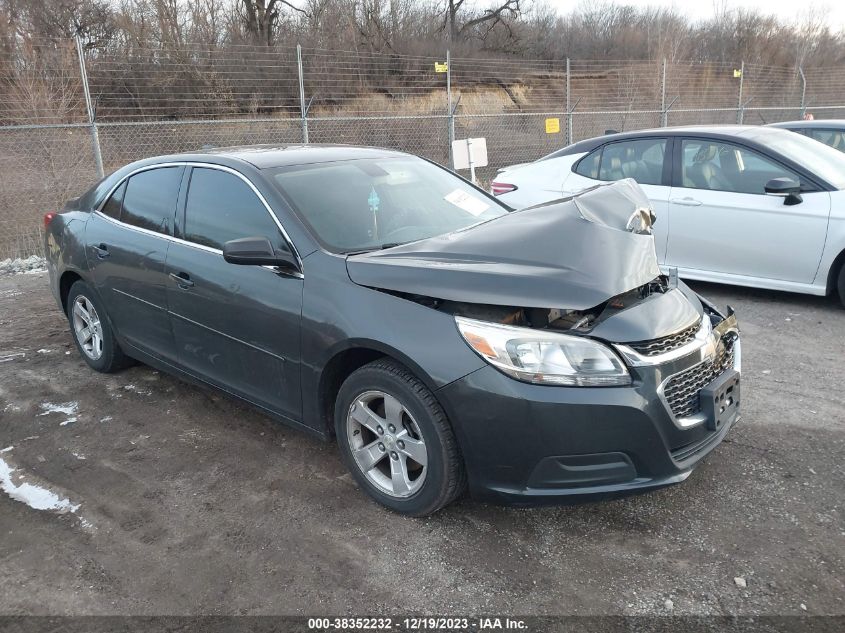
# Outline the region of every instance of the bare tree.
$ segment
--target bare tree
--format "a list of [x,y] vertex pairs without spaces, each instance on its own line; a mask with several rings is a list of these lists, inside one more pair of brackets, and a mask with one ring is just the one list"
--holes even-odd
[[465,0],[446,0],[443,25],[447,32],[450,42],[456,42],[465,39],[474,32],[478,32],[481,40],[497,26],[503,26],[509,33],[514,34],[509,24],[513,20],[518,19],[521,13],[520,0],[498,0],[498,4],[475,13],[465,10]]
[[285,8],[304,14],[308,14],[305,10],[286,0],[239,0],[239,4],[246,31],[257,41],[261,41],[270,47],[274,42],[275,32],[282,14]]

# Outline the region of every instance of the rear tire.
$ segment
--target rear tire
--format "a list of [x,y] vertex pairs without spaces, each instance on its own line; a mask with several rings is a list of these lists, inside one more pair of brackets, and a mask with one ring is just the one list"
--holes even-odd
[[845,261],[840,268],[838,278],[837,288],[840,301],[845,308]]
[[381,359],[359,368],[348,377],[339,390],[335,408],[335,429],[340,451],[347,466],[358,483],[375,501],[398,513],[419,517],[432,514],[459,497],[466,487],[466,474],[455,436],[445,413],[430,390],[405,367],[391,360]]
[[91,287],[80,279],[71,286],[66,302],[68,319],[72,336],[80,355],[91,368],[101,373],[113,373],[131,364],[131,359],[124,354],[116,340],[113,329],[104,308]]

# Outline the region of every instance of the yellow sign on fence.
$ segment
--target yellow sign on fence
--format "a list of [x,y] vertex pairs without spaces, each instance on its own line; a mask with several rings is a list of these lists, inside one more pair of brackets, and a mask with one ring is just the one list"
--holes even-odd
[[733,77],[736,78],[741,78],[742,76],[742,70],[738,69],[734,69],[733,72]]
[[435,72],[438,73],[444,73],[448,72],[448,64],[446,63],[441,63],[435,62],[434,64]]
[[545,132],[548,134],[555,134],[560,132],[560,118],[545,118]]

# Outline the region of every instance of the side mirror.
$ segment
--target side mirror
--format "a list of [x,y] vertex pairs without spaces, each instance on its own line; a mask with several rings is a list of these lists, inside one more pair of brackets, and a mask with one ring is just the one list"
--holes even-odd
[[299,265],[292,253],[287,250],[283,251],[276,251],[267,237],[248,237],[228,241],[223,246],[223,256],[225,261],[232,264],[247,265],[276,266],[288,270],[299,271]]
[[770,179],[764,187],[766,194],[777,196],[784,197],[784,204],[788,206],[801,203],[803,200],[800,194],[800,184],[790,178],[784,177]]

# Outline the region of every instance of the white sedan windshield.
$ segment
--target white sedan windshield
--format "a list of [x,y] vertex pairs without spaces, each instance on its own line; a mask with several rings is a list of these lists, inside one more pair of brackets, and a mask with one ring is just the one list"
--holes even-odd
[[838,189],[845,189],[845,154],[822,143],[799,134],[783,130],[777,130],[769,128],[757,128],[742,134],[743,137],[751,139],[760,143],[800,165],[823,179]]

